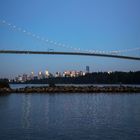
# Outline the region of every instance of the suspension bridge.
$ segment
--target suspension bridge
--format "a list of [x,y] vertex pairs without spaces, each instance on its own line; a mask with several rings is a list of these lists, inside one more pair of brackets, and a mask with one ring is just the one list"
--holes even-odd
[[90,56],[106,57],[115,58],[123,59],[136,60],[140,60],[140,57],[131,56],[127,56],[121,55],[119,53],[135,51],[139,51],[140,49],[140,48],[133,48],[122,50],[105,51],[89,50],[84,50],[80,48],[75,48],[71,46],[61,43],[54,41],[41,37],[40,36],[25,30],[25,29],[20,28],[10,23],[5,21],[6,20],[2,20],[0,23],[4,25],[9,27],[9,28],[22,33],[26,35],[41,41],[52,44],[58,47],[69,49],[75,50],[73,51],[68,52],[56,51],[39,51],[23,50],[9,50],[3,49],[0,50],[0,54],[35,54],[52,55],[73,55]]
[[82,52],[55,52],[45,51],[47,52],[43,51],[25,51],[11,50],[0,50],[1,55],[2,53],[5,54],[43,54],[58,55],[76,55],[89,56],[93,56],[108,57],[116,58],[125,59],[136,60],[140,60],[140,57],[123,56],[119,55],[104,54],[92,53],[88,53],[84,52],[86,53]]

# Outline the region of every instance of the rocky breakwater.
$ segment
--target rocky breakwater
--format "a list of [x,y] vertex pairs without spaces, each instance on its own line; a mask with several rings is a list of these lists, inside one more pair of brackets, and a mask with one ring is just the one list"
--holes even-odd
[[0,81],[0,95],[4,95],[12,92],[12,90],[9,85],[8,82],[2,81]]
[[46,86],[42,87],[27,87],[23,88],[15,89],[12,90],[13,93],[140,93],[140,87],[136,87],[124,86],[106,86],[102,87],[94,86],[82,86],[84,87],[80,86]]

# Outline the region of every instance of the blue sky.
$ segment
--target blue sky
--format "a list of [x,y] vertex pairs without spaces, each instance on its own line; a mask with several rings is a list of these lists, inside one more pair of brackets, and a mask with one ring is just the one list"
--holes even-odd
[[[87,50],[103,50],[107,51],[112,50],[121,50],[131,48],[135,48],[140,47],[140,0],[10,0],[0,0],[0,20],[5,20],[15,25],[38,35],[45,38],[73,46],[74,47],[83,49]],[[140,70],[140,62],[136,61],[116,59],[109,58],[72,56],[63,56],[19,55],[5,55],[0,54],[0,77],[12,77],[18,74],[29,73],[34,70],[36,74],[40,70],[44,71],[47,69],[52,72],[59,71],[63,71],[68,69],[73,70],[85,70],[86,65],[90,66],[91,71],[112,71],[123,70],[121,71]],[[19,32],[14,31],[5,26],[0,23],[0,49],[17,49],[24,50],[28,49],[33,50],[47,50],[52,47],[57,51],[66,51],[66,49],[61,48],[48,44],[46,44]],[[124,55],[140,56],[140,51],[134,52],[124,53]]]

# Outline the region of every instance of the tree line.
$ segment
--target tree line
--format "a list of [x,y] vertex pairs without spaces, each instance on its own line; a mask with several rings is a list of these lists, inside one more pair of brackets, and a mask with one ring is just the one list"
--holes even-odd
[[129,71],[131,72],[120,72],[116,71],[118,72],[110,72],[112,73],[104,72],[98,72],[88,73],[84,76],[74,77],[54,77],[42,79],[39,79],[27,81],[24,83],[29,84],[27,83],[34,84],[48,84],[52,83],[59,84],[140,84],[140,71],[133,72]]

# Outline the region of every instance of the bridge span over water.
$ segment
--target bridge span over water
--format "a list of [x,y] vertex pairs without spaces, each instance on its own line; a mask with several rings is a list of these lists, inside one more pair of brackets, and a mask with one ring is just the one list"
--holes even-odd
[[[67,49],[72,50],[74,51],[41,51],[41,47],[39,51],[33,51],[28,48],[30,50],[20,50],[17,48],[10,50],[5,48],[1,48],[0,50],[0,54],[33,54],[56,55],[71,55],[92,56],[105,57],[121,59],[138,60],[140,60],[140,56],[134,56],[134,52],[133,55],[133,56],[126,55],[127,52],[130,52],[130,55],[132,51],[138,52],[140,49],[140,47],[134,48],[129,48],[121,50],[114,50],[110,51],[102,50],[103,51],[99,50],[85,50],[81,48],[72,47],[71,45],[64,44],[64,43],[51,40],[47,38],[45,38],[36,34],[19,27],[4,20],[0,20],[0,25],[4,25],[4,27],[6,27],[10,29],[10,31],[19,32],[22,34],[23,34],[28,37],[30,37],[35,40],[43,42],[48,48],[48,45],[52,47],[58,47],[62,49]],[[125,53],[125,55],[121,55],[124,53]]]
[[25,50],[27,51],[23,50],[24,51],[20,50],[0,50],[0,54],[38,54],[42,55],[40,54],[45,55],[76,55],[80,56],[78,55],[85,56],[92,56],[105,57],[116,58],[123,59],[136,60],[140,60],[140,57],[125,56],[121,55],[111,54],[104,54],[96,53],[80,52],[62,52],[46,51],[29,51]]

